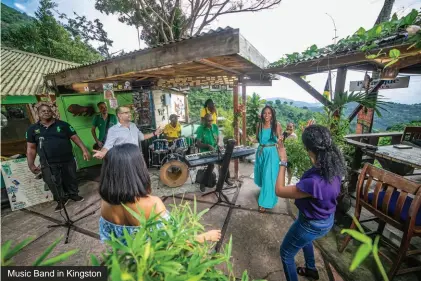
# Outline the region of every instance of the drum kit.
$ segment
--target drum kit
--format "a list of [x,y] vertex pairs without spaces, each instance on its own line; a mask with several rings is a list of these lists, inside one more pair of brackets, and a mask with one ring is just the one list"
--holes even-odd
[[[187,155],[196,153],[194,132],[192,128],[192,133],[191,137],[182,137],[175,139],[171,142],[166,139],[155,139],[149,147],[149,166],[160,169],[160,178],[161,182],[170,187],[178,187],[182,185],[186,182],[189,175],[189,168],[184,157]],[[184,127],[190,125],[193,127],[194,122],[184,125]]]

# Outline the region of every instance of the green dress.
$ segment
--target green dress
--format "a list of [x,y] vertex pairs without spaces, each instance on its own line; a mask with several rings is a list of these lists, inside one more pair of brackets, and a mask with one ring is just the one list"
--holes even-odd
[[267,209],[272,209],[277,204],[278,198],[275,193],[275,186],[279,170],[279,158],[276,146],[277,140],[276,135],[271,139],[271,128],[263,128],[259,136],[259,147],[256,153],[256,157],[254,169],[254,180],[256,185],[261,189],[258,200],[258,205]]

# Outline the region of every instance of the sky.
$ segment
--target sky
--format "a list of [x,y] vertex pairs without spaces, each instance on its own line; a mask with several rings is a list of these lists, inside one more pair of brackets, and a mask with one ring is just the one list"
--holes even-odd
[[[284,54],[303,51],[308,47],[314,44],[320,47],[333,43],[334,33],[334,26],[328,14],[335,20],[338,39],[351,35],[360,27],[367,29],[372,27],[380,11],[384,0],[283,0],[280,5],[272,9],[253,13],[231,14],[222,16],[215,21],[210,28],[224,27],[229,26],[240,29],[240,33],[253,45],[271,62],[278,60]],[[56,0],[60,12],[72,15],[74,11],[91,19],[100,18],[109,36],[114,42],[112,49],[115,52],[123,49],[127,52],[146,47],[143,41],[139,47],[135,29],[118,21],[118,16],[102,14],[94,8],[95,0]],[[247,94],[255,92],[264,98],[280,97],[309,102],[317,102],[316,100],[292,81],[286,78],[282,78],[278,81],[273,81],[272,87],[247,87]],[[389,101],[407,104],[421,103],[421,76],[410,76],[409,88],[386,90],[381,90],[380,94]],[[33,16],[38,6],[39,0],[2,0],[2,2],[21,11]],[[421,0],[395,0],[394,11],[400,16],[406,15],[412,9],[421,9]],[[327,73],[311,75],[307,77],[313,87],[322,92],[326,81]],[[365,72],[347,71],[346,91],[350,81],[363,80]],[[337,76],[333,72],[333,80]]]

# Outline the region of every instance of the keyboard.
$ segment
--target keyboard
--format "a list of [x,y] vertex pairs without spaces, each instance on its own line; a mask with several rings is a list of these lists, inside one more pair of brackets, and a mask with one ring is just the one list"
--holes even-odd
[[[223,158],[225,154],[225,148],[219,151],[221,152],[216,151],[212,151],[199,153],[196,154],[186,155],[185,158],[190,167],[200,166],[220,162]],[[256,149],[249,147],[240,146],[236,146],[233,151],[231,159],[233,159],[248,156],[254,154],[256,151]]]

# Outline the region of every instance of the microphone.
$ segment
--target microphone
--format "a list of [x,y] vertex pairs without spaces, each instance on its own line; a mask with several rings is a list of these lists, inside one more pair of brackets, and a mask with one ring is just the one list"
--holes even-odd
[[39,137],[39,146],[41,150],[42,148],[42,142],[44,141],[44,137]]

